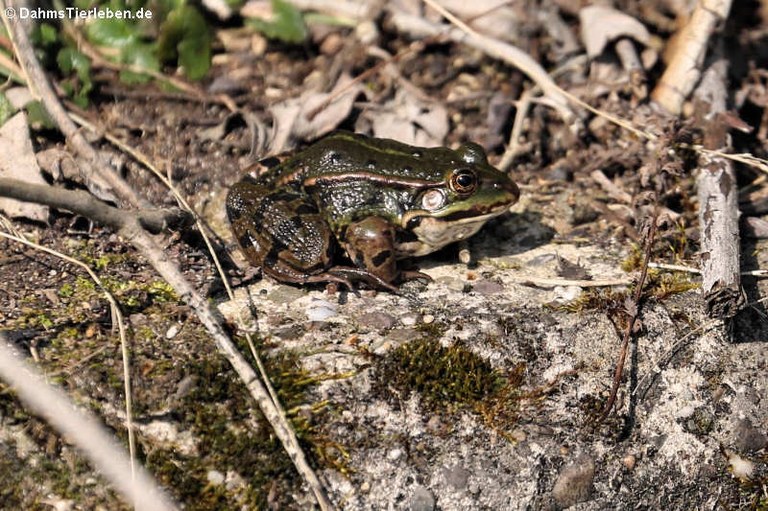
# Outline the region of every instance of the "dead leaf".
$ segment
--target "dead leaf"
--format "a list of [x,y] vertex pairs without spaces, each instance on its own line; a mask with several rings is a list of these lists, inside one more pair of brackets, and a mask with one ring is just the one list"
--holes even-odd
[[[467,23],[474,29],[486,36],[505,41],[519,41],[521,37],[521,21],[524,17],[521,8],[515,9],[514,3],[507,0],[474,0],[470,2],[463,0],[438,0],[437,3]],[[442,16],[429,7],[425,13],[433,22],[442,22]]]
[[578,262],[574,263],[557,254],[556,254],[558,266],[557,272],[558,276],[568,279],[575,280],[592,280],[592,277],[588,270]]
[[[326,93],[313,90],[305,91],[300,97],[287,100],[270,107],[270,112],[274,119],[273,133],[270,144],[270,154],[280,153],[290,148],[292,139],[316,139],[336,129],[340,123],[348,117],[351,111],[355,100],[361,90],[361,85],[357,83],[349,84],[353,81],[350,76],[345,74],[341,76],[331,92]],[[332,97],[331,103],[325,103]]]
[[37,153],[36,157],[38,164],[42,170],[50,174],[55,182],[59,182],[63,179],[72,180],[80,180],[80,174],[77,164],[69,153],[63,150],[56,148],[51,148]]
[[364,122],[370,122],[374,136],[381,138],[392,138],[407,144],[425,147],[429,147],[442,145],[449,129],[447,112],[443,106],[435,102],[426,102],[412,94],[405,89],[399,89],[394,99],[383,105],[383,110],[367,110],[362,116]]
[[18,110],[23,109],[26,105],[34,100],[34,98],[27,87],[13,87],[4,92],[4,94],[13,107]]
[[[15,179],[35,184],[47,184],[38,166],[29,134],[26,114],[22,111],[13,116],[0,129],[0,177]],[[47,223],[50,209],[46,206],[4,198],[0,198],[0,211],[13,218],[23,218],[39,222]]]
[[644,25],[636,19],[613,8],[596,5],[592,5],[579,10],[579,15],[581,27],[581,38],[586,48],[589,57],[594,58],[602,54],[608,43],[623,37],[628,37],[648,47],[650,39],[650,34]]

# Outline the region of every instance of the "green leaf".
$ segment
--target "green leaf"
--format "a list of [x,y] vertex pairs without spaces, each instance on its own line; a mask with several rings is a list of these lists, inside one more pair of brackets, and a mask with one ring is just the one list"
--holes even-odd
[[85,55],[71,47],[65,47],[58,52],[57,59],[57,63],[60,70],[65,74],[70,74],[74,73],[77,79],[63,82],[65,88],[78,106],[85,107],[88,103],[88,95],[93,88],[93,84],[90,74],[90,62]]
[[39,26],[39,41],[41,45],[45,46],[54,43],[58,40],[58,32],[56,28],[51,25],[47,23],[41,23]]
[[192,80],[198,80],[204,77],[210,68],[211,62],[211,57],[210,40],[201,38],[186,38],[178,44],[179,59],[179,63],[183,68],[187,76]]
[[[136,43],[124,48],[122,55],[124,63],[149,71],[159,71],[160,67],[160,62],[155,54],[156,46],[149,43]],[[120,78],[123,83],[130,84],[139,84],[148,82],[151,78],[149,75],[131,70],[123,70],[120,74]]]
[[15,110],[10,102],[4,94],[0,93],[0,127],[15,113]]
[[192,6],[184,5],[171,11],[161,27],[158,42],[158,54],[161,60],[171,60],[178,59],[178,63],[183,67],[186,74],[190,79],[200,79],[205,75],[210,67],[211,59],[211,36],[209,28],[205,20],[198,10]]
[[249,24],[269,38],[274,39],[278,39],[288,43],[300,43],[304,41],[308,34],[306,26],[303,18],[301,12],[292,5],[284,0],[271,0],[274,17],[269,21],[258,19],[253,19],[249,20]]
[[123,19],[111,18],[113,19],[97,19],[85,26],[86,30],[87,38],[93,43],[99,46],[104,46],[113,48],[122,49],[139,41],[139,30],[135,25],[129,24],[127,20]]
[[30,102],[25,106],[28,116],[28,122],[31,127],[38,130],[43,128],[52,129],[56,127],[47,111],[39,101],[35,100]]

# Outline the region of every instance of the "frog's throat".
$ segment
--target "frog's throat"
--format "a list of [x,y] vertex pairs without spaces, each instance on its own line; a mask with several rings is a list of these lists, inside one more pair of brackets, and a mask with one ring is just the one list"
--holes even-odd
[[411,210],[404,213],[401,218],[401,228],[409,230],[415,228],[428,218],[435,225],[459,225],[479,222],[483,223],[490,219],[500,215],[509,209],[510,203],[503,203],[487,209],[486,213],[480,213],[475,209],[463,209],[452,211],[447,211],[443,214],[439,214],[421,209]]
[[398,257],[417,256],[423,256],[436,251],[454,242],[468,238],[478,232],[487,221],[503,213],[509,206],[496,208],[485,214],[452,219],[450,214],[446,217],[437,217],[426,211],[415,211],[407,212],[403,217],[403,226],[412,234],[414,239],[398,243],[396,249]]

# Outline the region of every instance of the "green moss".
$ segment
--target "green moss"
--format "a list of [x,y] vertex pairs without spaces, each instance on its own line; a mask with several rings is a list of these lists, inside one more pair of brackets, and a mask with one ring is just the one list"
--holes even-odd
[[444,347],[435,339],[423,338],[402,345],[389,352],[379,366],[380,378],[392,386],[405,392],[417,391],[428,408],[453,410],[463,407],[470,406],[495,393],[504,385],[501,374],[493,369],[488,362],[476,355],[458,342],[450,347]]
[[[507,372],[496,370],[487,361],[470,350],[460,341],[448,347],[442,346],[437,337],[425,337],[402,345],[388,352],[376,367],[375,378],[378,389],[393,401],[400,402],[414,392],[418,393],[425,408],[432,413],[453,414],[460,410],[472,410],[480,415],[486,424],[504,436],[511,430],[517,421],[521,387],[525,368],[525,364],[519,364]],[[437,327],[432,333],[442,332],[443,328]]]
[[[163,484],[171,488],[177,498],[191,510],[267,509],[267,496],[277,484],[279,509],[290,509],[292,493],[301,483],[291,461],[250,396],[227,362],[214,352],[188,364],[186,371],[198,381],[190,393],[184,396],[175,410],[181,429],[190,431],[198,441],[196,455],[186,456],[173,450],[153,449],[146,457],[147,465]],[[343,450],[322,432],[323,416],[329,409],[324,403],[309,404],[307,391],[319,381],[302,369],[297,354],[281,352],[264,360],[268,372],[301,442],[313,461],[329,466],[337,466]],[[207,477],[208,470],[216,470],[223,474],[234,471],[244,479],[244,484],[227,489],[226,485],[211,485]]]
[[649,277],[647,286],[645,292],[660,300],[662,300],[670,296],[688,291],[700,287],[700,284],[691,281],[688,274],[683,272],[667,272],[649,271]]
[[644,259],[644,255],[639,244],[633,243],[631,247],[629,255],[621,262],[620,266],[623,271],[627,273],[641,269]]
[[558,304],[553,307],[554,309],[569,312],[581,312],[589,310],[601,310],[609,312],[623,310],[625,301],[632,295],[629,291],[617,291],[611,288],[589,288],[584,291],[575,299],[564,304]]

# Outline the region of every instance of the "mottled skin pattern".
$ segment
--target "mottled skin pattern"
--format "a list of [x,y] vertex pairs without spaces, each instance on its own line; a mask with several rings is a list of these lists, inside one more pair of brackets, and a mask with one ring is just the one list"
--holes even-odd
[[351,281],[363,281],[374,287],[396,291],[396,283],[414,278],[427,278],[423,273],[398,271],[397,260],[412,255],[424,255],[473,234],[491,217],[499,215],[518,199],[518,189],[508,177],[489,165],[480,147],[470,143],[455,151],[444,148],[419,148],[384,139],[373,139],[349,133],[337,133],[318,142],[299,154],[260,173],[256,178],[247,177],[232,187],[227,198],[227,211],[233,231],[248,260],[276,280],[289,283],[336,282],[351,286]]

